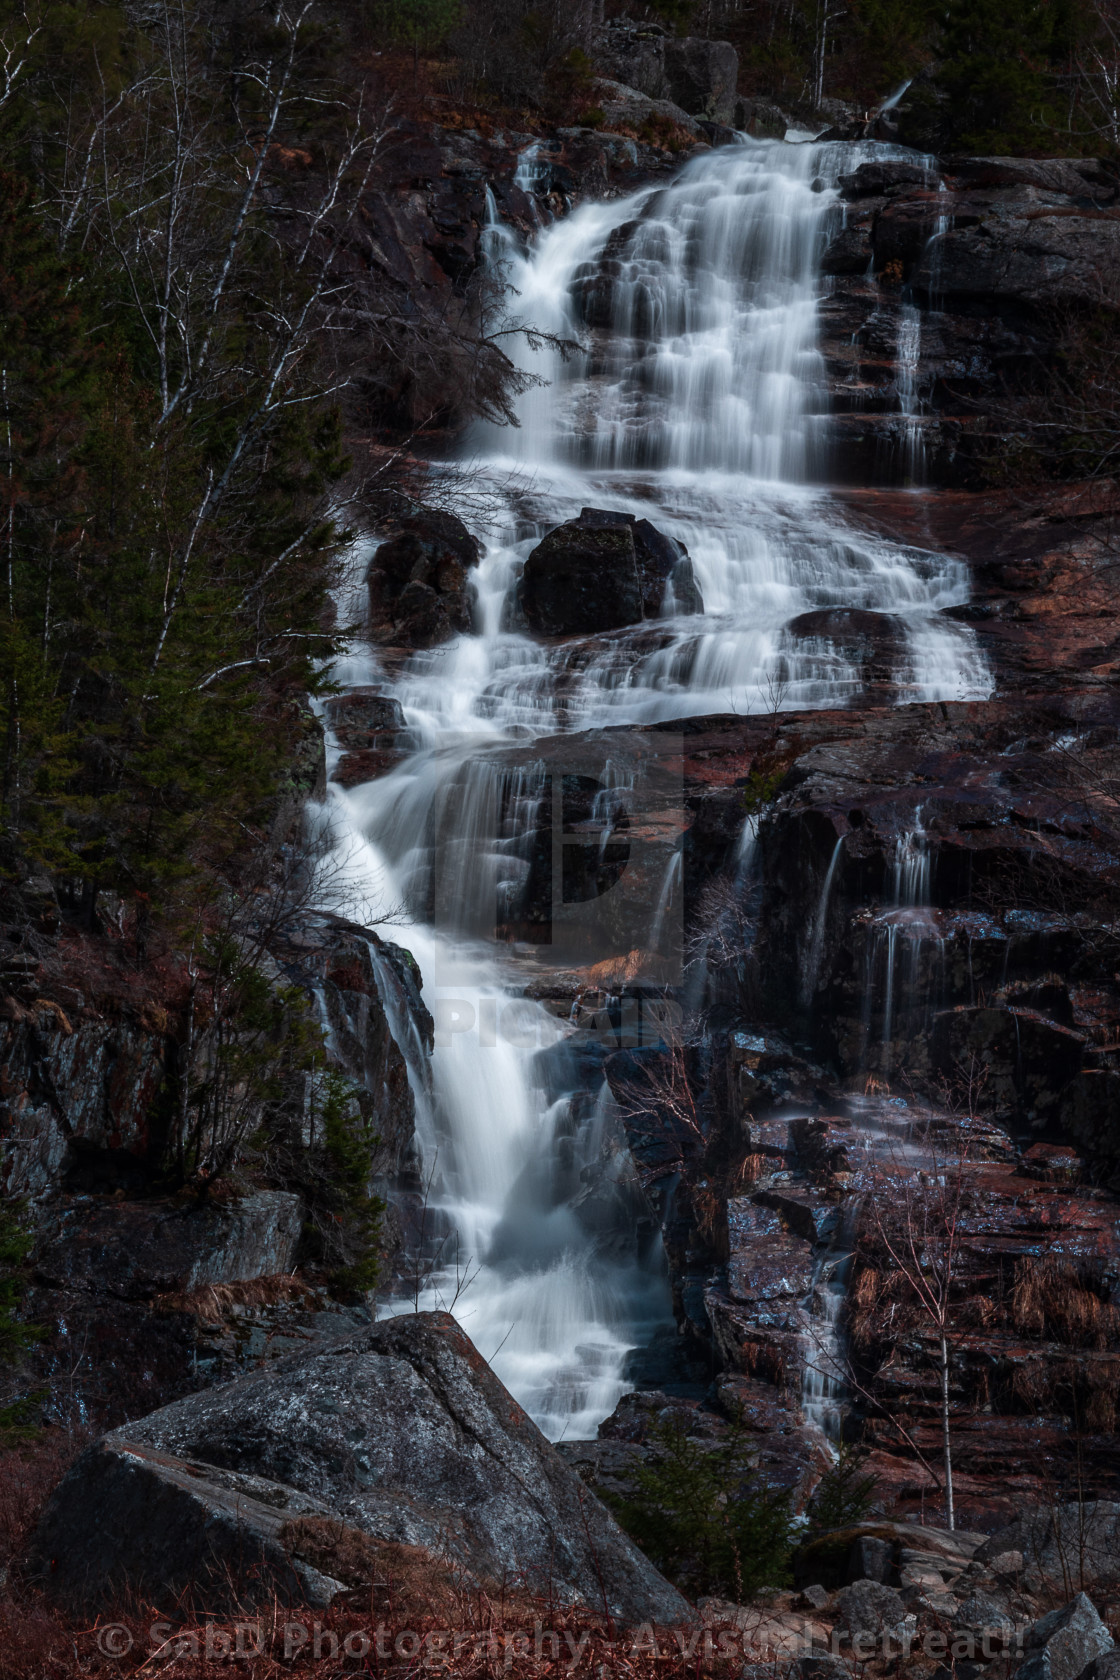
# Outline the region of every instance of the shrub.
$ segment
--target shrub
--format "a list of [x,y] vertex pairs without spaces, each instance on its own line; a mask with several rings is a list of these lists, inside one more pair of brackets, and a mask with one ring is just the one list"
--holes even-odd
[[842,1528],[862,1521],[873,1508],[877,1483],[874,1475],[865,1473],[866,1451],[843,1442],[838,1449],[836,1462],[823,1474],[808,1508],[809,1528],[811,1534]]
[[793,1532],[789,1493],[771,1488],[758,1471],[756,1459],[737,1428],[717,1444],[687,1435],[683,1419],[665,1422],[654,1435],[656,1457],[637,1471],[633,1495],[611,1500],[621,1525],[664,1573],[687,1593],[732,1595],[740,1601],[763,1587],[779,1587],[788,1581]]

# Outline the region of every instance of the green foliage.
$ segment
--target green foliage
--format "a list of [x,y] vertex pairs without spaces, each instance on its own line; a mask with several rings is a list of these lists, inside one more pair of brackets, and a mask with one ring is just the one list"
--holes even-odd
[[386,1204],[369,1190],[373,1159],[382,1141],[369,1122],[363,1117],[350,1082],[335,1069],[325,1074],[321,1119],[327,1155],[332,1165],[339,1205],[339,1216],[346,1226],[351,1258],[334,1268],[330,1280],[332,1289],[343,1296],[364,1294],[374,1288],[379,1278],[382,1220]]
[[824,1474],[818,1484],[808,1509],[810,1534],[846,1527],[864,1520],[874,1506],[877,1484],[875,1476],[865,1472],[866,1451],[843,1442],[838,1449],[836,1460]]
[[622,1526],[668,1577],[692,1595],[719,1594],[741,1601],[763,1587],[781,1587],[788,1579],[793,1532],[789,1494],[769,1488],[759,1474],[752,1453],[738,1429],[716,1444],[687,1435],[682,1422],[666,1421],[655,1433],[656,1457],[636,1471],[634,1495],[610,1501]]
[[462,16],[461,0],[383,0],[380,12],[387,39],[406,46],[416,55],[436,49],[444,43],[449,35],[460,23]]
[[[145,286],[155,269],[125,273],[114,217],[155,217],[141,237],[158,243],[165,199],[131,210],[126,191],[76,205],[73,240],[57,203],[11,174],[0,178],[0,515],[6,535],[6,583],[0,617],[0,820],[28,863],[55,871],[73,891],[109,888],[142,900],[154,916],[185,915],[269,810],[289,758],[299,712],[286,695],[317,690],[331,638],[314,634],[332,585],[338,534],[323,509],[329,489],[345,469],[339,414],[284,359],[282,324],[312,300],[313,276],[284,270],[261,211],[235,221],[238,170],[224,176],[213,167],[217,117],[181,167],[194,173],[175,232],[172,301],[188,323],[199,301],[182,294],[221,268],[222,241],[236,224],[239,244],[199,376],[199,344],[186,343],[174,317],[161,349],[161,293]],[[60,6],[33,47],[22,92],[0,112],[0,142],[42,173],[56,166],[71,184],[75,158],[56,159],[50,147],[83,116],[83,78],[98,78],[97,99],[109,98],[140,67],[148,71],[142,112],[159,134],[177,67],[133,35],[114,7]],[[133,139],[123,116],[105,170],[123,164]],[[312,369],[306,346],[297,365]],[[65,12],[65,40],[54,37]]]
[[[25,1287],[23,1266],[33,1245],[32,1233],[24,1222],[22,1204],[10,1202],[0,1203],[0,1363],[11,1364],[39,1338],[41,1332],[38,1326],[26,1322],[17,1315]],[[7,1427],[0,1408],[0,1429]]]
[[348,1301],[365,1295],[376,1286],[380,1275],[385,1204],[372,1188],[382,1141],[367,1115],[368,1095],[337,1069],[326,1064],[320,1032],[318,1049],[310,1061],[310,1078],[298,1082],[306,1097],[297,1112],[291,1103],[274,1105],[254,1141],[269,1179],[301,1194],[307,1210],[300,1249],[300,1264],[312,1264],[324,1272],[331,1292]]
[[786,767],[781,767],[768,772],[761,769],[752,770],[748,776],[740,794],[740,804],[747,815],[756,815],[773,801],[786,774]]
[[1060,95],[1053,73],[1064,59],[1068,33],[1061,9],[1042,0],[1031,0],[1011,12],[997,0],[951,0],[939,16],[933,47],[935,63],[931,72],[907,97],[902,137],[909,143],[982,153],[1053,152],[1052,135],[1060,123]]

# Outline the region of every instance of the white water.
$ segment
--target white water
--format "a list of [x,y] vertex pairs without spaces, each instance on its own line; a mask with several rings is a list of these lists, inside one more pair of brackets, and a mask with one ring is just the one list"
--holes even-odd
[[[828,641],[791,636],[788,623],[809,609],[842,605],[896,614],[906,629],[899,693],[910,699],[958,699],[987,693],[987,672],[967,632],[937,615],[966,596],[965,574],[954,560],[892,545],[848,526],[824,488],[822,367],[816,343],[817,264],[835,195],[811,189],[815,177],[854,168],[853,149],[765,143],[722,149],[692,161],[672,183],[614,203],[587,206],[541,233],[527,256],[497,227],[489,234],[493,256],[506,264],[513,316],[584,345],[568,364],[553,350],[525,351],[524,365],[548,381],[522,399],[520,431],[480,435],[473,464],[509,507],[477,573],[478,633],[412,656],[390,674],[362,647],[337,668],[342,684],[377,683],[401,701],[419,750],[380,781],[348,791],[332,788],[329,819],[358,913],[376,925],[390,905],[408,905],[415,924],[384,930],[416,953],[438,1025],[432,1104],[421,1098],[418,1125],[436,1213],[450,1228],[459,1274],[445,1245],[421,1304],[450,1303],[483,1354],[550,1437],[587,1435],[625,1390],[624,1355],[669,1315],[666,1287],[652,1258],[620,1246],[578,1203],[582,1171],[605,1159],[619,1178],[628,1172],[608,1099],[576,1100],[539,1089],[538,1048],[565,1030],[541,1004],[516,1000],[525,978],[516,952],[493,941],[494,902],[515,897],[527,865],[517,847],[543,794],[530,742],[552,733],[710,713],[843,704],[858,694],[861,676]],[[706,604],[703,615],[665,618],[603,640],[544,646],[508,625],[508,601],[523,559],[542,533],[587,505],[643,515],[687,545]],[[575,300],[611,238],[616,280],[610,312],[588,333]],[[490,755],[519,742],[525,771],[512,781]],[[680,896],[673,865],[666,867],[657,916],[669,917]],[[427,926],[434,870],[437,926]],[[464,1268],[474,1281],[453,1299]]]

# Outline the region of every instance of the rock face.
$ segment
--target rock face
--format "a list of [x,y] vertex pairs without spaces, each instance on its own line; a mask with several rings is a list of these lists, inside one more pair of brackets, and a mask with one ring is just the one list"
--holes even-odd
[[[839,178],[846,213],[825,254],[823,267],[834,283],[822,306],[823,344],[831,391],[833,471],[854,482],[891,483],[914,474],[916,437],[919,475],[925,482],[982,485],[1006,425],[984,410],[1002,411],[1073,314],[1120,306],[1120,222],[1116,218],[1120,176],[1112,164],[1097,160],[943,159],[933,173],[919,153],[911,161],[904,158],[865,164]],[[897,380],[900,333],[913,331],[912,309],[919,311],[913,397],[905,422]]]
[[376,549],[367,574],[371,631],[375,640],[400,646],[431,647],[471,628],[472,618],[469,571],[479,563],[480,545],[455,515],[419,507],[393,520],[394,533]]
[[684,614],[704,610],[689,557],[681,545],[644,519],[587,508],[579,516],[549,533],[529,554],[517,590],[517,606],[531,632],[547,636],[597,634],[658,616],[667,607]]
[[148,1202],[118,1203],[82,1197],[50,1210],[41,1226],[33,1260],[38,1279],[55,1287],[103,1293],[125,1300],[144,1300],[158,1294],[290,1272],[304,1212],[299,1196],[287,1192],[261,1191],[235,1202],[199,1207]]
[[164,1140],[151,1130],[151,1107],[167,1073],[168,1044],[165,1035],[126,1020],[71,1019],[62,1005],[39,998],[27,1006],[8,999],[8,1019],[0,1019],[0,1135],[4,1136],[3,1173],[5,1191],[10,1195],[40,1197],[52,1191],[84,1161],[110,1156],[139,1173]]
[[[243,1488],[246,1497],[276,1508],[278,1483],[288,1510],[328,1510],[345,1524],[375,1538],[448,1551],[478,1576],[521,1583],[610,1613],[623,1623],[688,1621],[689,1607],[627,1539],[520,1410],[448,1314],[426,1314],[383,1322],[310,1355],[280,1359],[271,1369],[167,1407],[87,1450],[52,1497],[35,1540],[35,1558],[58,1560],[57,1580],[76,1584],[86,1603],[105,1602],[111,1587],[141,1577],[149,1595],[171,1594],[179,1577],[175,1534],[163,1540],[163,1513],[169,1508],[190,1556],[198,1554],[215,1506],[230,1507],[214,1489]],[[246,1529],[250,1555],[259,1557],[273,1536],[255,1508]],[[216,1563],[234,1560],[226,1516],[219,1523]],[[189,1467],[207,1485],[192,1493]]]

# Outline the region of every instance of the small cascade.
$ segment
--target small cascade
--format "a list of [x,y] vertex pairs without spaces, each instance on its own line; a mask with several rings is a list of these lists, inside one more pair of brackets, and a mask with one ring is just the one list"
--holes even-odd
[[812,924],[809,946],[803,969],[802,980],[802,1001],[807,1004],[811,1002],[819,973],[827,924],[828,911],[834,877],[844,846],[844,835],[837,837],[823,882],[819,901]]
[[846,1356],[841,1325],[851,1259],[850,1252],[836,1252],[831,1246],[816,1262],[812,1286],[806,1303],[809,1325],[802,1338],[803,1365],[801,1407],[806,1420],[820,1428],[830,1440],[840,1437],[843,1405],[847,1390],[845,1378]]
[[917,390],[917,379],[921,354],[921,315],[914,302],[907,300],[901,303],[899,309],[896,351],[897,372],[896,385],[900,413],[903,417],[902,458],[902,473],[904,484],[920,485],[925,479],[925,442]]
[[[916,808],[912,826],[896,839],[890,882],[890,906],[872,917],[866,931],[863,1020],[864,1034],[864,1060],[869,1072],[888,1080],[892,1071],[893,1042],[899,1013],[910,1021],[917,1010],[925,1022],[943,990],[945,942],[938,915],[931,905],[931,862],[928,837],[921,824],[921,807]],[[877,1003],[881,998],[881,1024],[877,1039],[872,1030]]]

